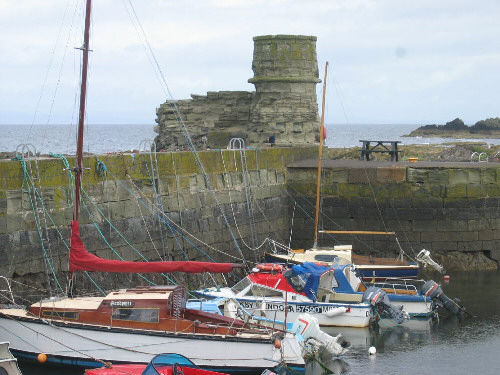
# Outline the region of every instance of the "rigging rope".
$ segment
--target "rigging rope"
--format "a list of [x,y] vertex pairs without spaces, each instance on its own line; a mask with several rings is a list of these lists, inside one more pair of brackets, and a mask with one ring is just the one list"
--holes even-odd
[[172,101],[173,97],[156,57],[140,21],[130,0],[128,0],[130,11],[127,7],[127,11],[135,27],[138,34],[142,38],[144,42],[143,46],[149,54],[148,55],[154,71],[167,98],[169,97],[168,104],[172,110],[177,122],[180,126],[183,134],[190,150],[198,166],[204,177],[205,182],[214,199],[228,230],[236,248],[240,254],[244,264],[248,263],[247,262],[232,230],[228,219],[217,196],[207,173],[200,159],[197,151],[193,143],[188,130],[176,103]]

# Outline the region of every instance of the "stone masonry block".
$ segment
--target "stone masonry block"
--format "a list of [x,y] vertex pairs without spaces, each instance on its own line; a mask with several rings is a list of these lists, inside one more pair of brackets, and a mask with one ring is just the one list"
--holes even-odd
[[435,228],[438,232],[447,231],[445,232],[452,231],[450,232],[461,231],[467,231],[468,229],[468,221],[464,220],[446,220],[444,221],[438,221],[437,223],[437,227]]
[[426,182],[430,184],[441,185],[447,185],[448,181],[449,175],[447,170],[437,169],[430,169],[428,172]]
[[363,184],[374,183],[377,181],[377,170],[375,169],[364,169],[360,168],[358,169],[351,169],[349,170],[348,181],[350,184],[355,183],[359,183]]
[[435,232],[438,224],[438,221],[434,220],[413,220],[412,223],[412,227],[413,231],[424,232]]
[[483,242],[481,241],[461,241],[457,243],[457,250],[460,251],[470,252],[473,251],[482,251],[483,249]]
[[402,167],[378,167],[377,170],[377,182],[382,183],[401,183],[406,181],[406,168]]
[[467,185],[463,184],[452,186],[447,186],[446,189],[446,197],[449,198],[463,198],[467,197]]
[[467,170],[461,169],[450,169],[448,173],[449,173],[449,185],[453,186],[456,185],[461,185],[465,184],[469,182],[468,174]]

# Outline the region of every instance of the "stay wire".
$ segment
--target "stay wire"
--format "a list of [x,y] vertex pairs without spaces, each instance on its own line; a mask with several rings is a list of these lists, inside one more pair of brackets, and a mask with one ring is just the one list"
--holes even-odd
[[232,230],[228,219],[223,209],[217,196],[207,173],[200,159],[181,114],[175,102],[173,102],[173,96],[170,91],[164,75],[160,66],[145,32],[133,6],[132,2],[128,0],[129,5],[132,13],[129,13],[129,17],[133,13],[133,20],[138,26],[141,35],[146,45],[151,58],[154,62],[154,67],[155,73],[159,79],[165,94],[169,98],[168,103],[171,108],[178,123],[181,127],[182,132],[200,170],[204,176],[205,182],[214,199],[228,230],[237,250],[240,254],[243,261],[246,265],[246,260],[235,236]]

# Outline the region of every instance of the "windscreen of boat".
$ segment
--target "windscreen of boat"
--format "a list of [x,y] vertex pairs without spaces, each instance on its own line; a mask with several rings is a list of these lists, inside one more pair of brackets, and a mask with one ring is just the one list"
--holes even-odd
[[259,285],[255,284],[254,284],[251,289],[249,294],[250,294],[256,297],[280,297],[284,296],[282,291]]
[[307,262],[300,265],[295,265],[290,269],[283,273],[283,275],[294,290],[300,293],[305,293],[307,297],[316,302],[319,283],[320,278],[322,274],[330,269],[329,267],[320,266],[314,263]]
[[239,293],[251,285],[251,284],[250,280],[246,277],[245,277],[232,287],[231,288],[231,289],[235,295]]

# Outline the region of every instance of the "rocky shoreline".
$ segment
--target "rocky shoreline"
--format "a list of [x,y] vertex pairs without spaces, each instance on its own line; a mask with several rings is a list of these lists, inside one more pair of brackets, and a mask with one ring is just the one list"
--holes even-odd
[[423,136],[428,137],[461,138],[468,138],[472,139],[477,138],[500,138],[500,117],[477,121],[473,126],[467,126],[461,119],[457,118],[443,125],[438,125],[434,124],[421,126],[404,137],[412,137]]

